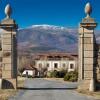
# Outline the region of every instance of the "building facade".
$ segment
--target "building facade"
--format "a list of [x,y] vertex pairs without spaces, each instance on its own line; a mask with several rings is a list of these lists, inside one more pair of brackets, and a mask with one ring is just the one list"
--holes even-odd
[[72,71],[73,71],[77,69],[78,66],[77,63],[78,65],[77,60],[77,55],[65,53],[59,53],[55,52],[57,53],[48,53],[42,54],[44,53],[40,54],[37,54],[37,55],[34,61],[35,61],[35,67],[38,69],[47,69],[47,71],[51,71],[58,70],[58,71],[63,69],[69,71],[67,72]]

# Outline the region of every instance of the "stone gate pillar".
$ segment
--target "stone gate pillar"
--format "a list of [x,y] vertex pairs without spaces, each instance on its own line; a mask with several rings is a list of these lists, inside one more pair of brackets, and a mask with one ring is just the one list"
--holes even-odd
[[90,17],[91,11],[92,13],[92,8],[90,4],[91,3],[87,3],[85,8],[85,12],[87,15],[82,21],[79,26],[79,80],[80,84],[78,88],[81,89],[83,89],[93,91],[95,90],[95,69],[96,65],[95,52],[95,46],[96,42],[94,32],[95,27],[96,29],[97,24],[94,19]]
[[18,29],[16,22],[15,24],[15,20],[11,19],[10,17],[12,10],[9,4],[8,4],[5,9],[6,18],[5,19],[1,21],[0,26],[0,30],[2,42],[1,45],[2,43],[2,88],[10,89],[11,88],[16,89],[17,87],[17,41],[16,37],[17,27]]

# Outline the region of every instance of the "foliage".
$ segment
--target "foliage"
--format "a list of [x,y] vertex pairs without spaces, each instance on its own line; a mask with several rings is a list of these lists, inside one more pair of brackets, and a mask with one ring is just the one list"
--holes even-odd
[[63,78],[65,75],[67,71],[66,70],[62,70],[58,71],[54,70],[55,71],[47,72],[47,77],[56,78]]
[[24,71],[24,67],[20,67],[19,69],[18,67],[18,74],[19,76],[22,75],[23,71]]
[[64,81],[69,81],[74,82],[78,80],[78,72],[76,71],[70,71],[72,72],[68,72],[64,77]]
[[18,56],[18,71],[21,75],[24,70],[25,66],[31,65],[30,64],[30,59],[28,57],[24,56],[20,56],[19,58]]
[[55,71],[51,72],[51,77],[59,78],[58,77],[58,73],[55,69]]
[[22,77],[33,78],[33,76],[32,75],[28,75],[24,74],[23,76],[22,74]]

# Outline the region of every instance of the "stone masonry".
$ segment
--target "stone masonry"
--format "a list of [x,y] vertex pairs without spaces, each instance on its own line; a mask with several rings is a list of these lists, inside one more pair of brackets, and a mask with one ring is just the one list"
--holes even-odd
[[96,28],[97,24],[94,19],[90,17],[91,12],[92,10],[92,8],[90,4],[91,3],[87,3],[85,9],[85,11],[87,15],[82,21],[79,26],[79,80],[80,84],[78,88],[81,89],[93,91],[95,91],[96,87],[97,75],[96,75],[97,59],[97,46],[95,37],[94,30]]
[[5,12],[7,17],[3,20],[1,21],[0,26],[0,30],[2,31],[0,31],[2,42],[1,40],[2,50],[2,84],[1,88],[6,89],[12,89],[10,88],[16,89],[17,87],[17,41],[16,37],[17,27],[17,23],[16,25],[15,20],[11,19],[10,16],[11,12],[11,8],[10,5],[7,5],[5,9]]

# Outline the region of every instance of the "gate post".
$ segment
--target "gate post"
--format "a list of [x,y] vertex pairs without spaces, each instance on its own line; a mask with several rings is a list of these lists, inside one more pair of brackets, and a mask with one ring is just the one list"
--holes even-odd
[[4,89],[17,89],[17,41],[16,34],[18,26],[17,25],[15,22],[16,21],[10,18],[12,11],[11,6],[8,4],[5,9],[6,18],[1,21],[0,25],[0,29],[2,44],[1,42],[2,46],[2,84],[1,88]]
[[85,12],[87,15],[82,21],[79,26],[79,45],[78,43],[79,47],[79,76],[78,81],[79,79],[79,85],[78,89],[87,90],[94,91],[95,89],[96,74],[95,72],[96,62],[95,49],[96,41],[94,33],[94,29],[96,28],[97,24],[94,19],[90,17],[91,11],[92,13],[92,8],[90,4],[91,3],[87,3],[85,8]]

